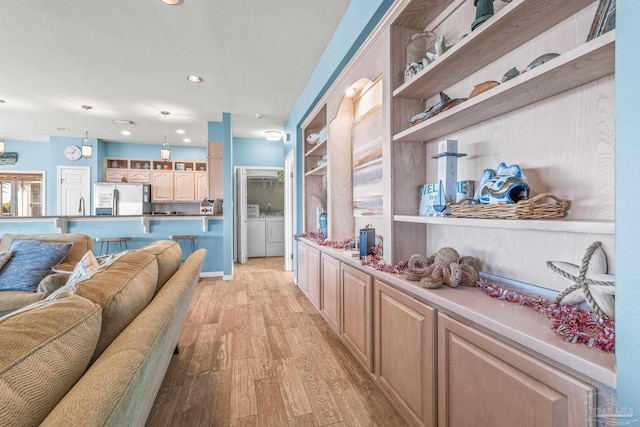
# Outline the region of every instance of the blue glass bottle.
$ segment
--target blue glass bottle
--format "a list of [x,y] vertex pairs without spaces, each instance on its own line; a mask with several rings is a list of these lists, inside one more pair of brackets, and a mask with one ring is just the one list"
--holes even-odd
[[327,214],[326,212],[322,212],[319,217],[319,222],[320,232],[326,239],[328,235],[327,230]]

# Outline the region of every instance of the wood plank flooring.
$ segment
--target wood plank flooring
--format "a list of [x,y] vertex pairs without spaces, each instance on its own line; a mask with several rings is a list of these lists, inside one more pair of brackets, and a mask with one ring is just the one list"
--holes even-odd
[[198,284],[179,343],[180,353],[173,357],[147,422],[147,427],[192,426],[301,426],[402,426],[406,424],[300,290],[293,282],[293,273],[282,271],[283,257],[270,258],[253,258],[245,265],[235,264],[234,280],[224,281],[220,278],[205,278]]

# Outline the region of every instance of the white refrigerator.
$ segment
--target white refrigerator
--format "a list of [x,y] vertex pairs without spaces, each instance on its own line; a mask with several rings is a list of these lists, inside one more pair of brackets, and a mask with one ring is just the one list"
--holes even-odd
[[139,215],[151,213],[151,199],[150,184],[136,183],[124,183],[96,182],[94,185],[94,215]]

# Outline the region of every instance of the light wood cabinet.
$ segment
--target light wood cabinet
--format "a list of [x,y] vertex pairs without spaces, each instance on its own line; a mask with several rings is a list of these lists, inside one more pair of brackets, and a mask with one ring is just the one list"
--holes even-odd
[[371,276],[350,266],[343,264],[341,268],[342,290],[341,294],[342,304],[342,337],[345,344],[351,351],[359,362],[369,371],[373,373],[372,304],[373,280]]
[[173,173],[174,185],[174,189],[173,200],[177,202],[191,202],[195,200],[195,189],[194,172],[180,172],[176,171]]
[[321,255],[322,269],[322,306],[321,313],[324,318],[337,334],[341,334],[341,309],[340,304],[341,282],[341,261],[322,253]]
[[297,284],[300,289],[307,295],[309,294],[308,273],[308,252],[309,246],[299,241],[298,244],[298,255]]
[[172,202],[174,194],[174,185],[173,172],[161,172],[155,171],[151,173],[151,196],[152,202]]
[[319,310],[321,310],[321,281],[320,258],[320,251],[317,249],[312,247],[308,247],[307,252],[308,289],[308,296],[313,305]]
[[135,183],[149,183],[151,179],[150,178],[150,171],[148,170],[129,170],[127,174],[128,178],[128,182]]
[[115,168],[117,169],[107,169],[105,172],[105,181],[108,182],[122,182],[123,178],[128,179],[128,171],[125,169],[119,169]]
[[[375,375],[379,386],[407,421],[416,426],[434,426],[436,422],[436,323],[436,310],[416,300],[376,279],[374,289],[374,309]],[[466,402],[459,402],[463,407]],[[477,425],[472,423],[467,426]]]
[[438,427],[506,427],[579,426],[594,425],[595,415],[589,412],[596,389],[496,339],[440,313],[438,317]]
[[209,179],[208,199],[223,199],[223,182],[224,178],[223,171],[223,142],[208,142],[208,162],[207,171]]
[[206,172],[194,172],[195,184],[195,201],[201,201],[206,198],[208,198],[207,193],[207,177]]

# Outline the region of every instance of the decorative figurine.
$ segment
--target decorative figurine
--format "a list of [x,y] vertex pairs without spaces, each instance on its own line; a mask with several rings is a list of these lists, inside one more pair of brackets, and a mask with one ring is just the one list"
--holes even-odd
[[447,46],[445,43],[445,36],[443,35],[436,36],[435,43],[435,53],[429,52],[427,50],[426,55],[429,62],[432,62],[464,38],[468,34],[463,34],[456,39],[451,45]]
[[582,260],[581,266],[565,262],[555,261],[547,261],[546,266],[561,276],[574,282],[572,286],[566,289],[557,296],[555,303],[558,304],[564,301],[567,304],[580,304],[586,300],[591,307],[601,318],[605,316],[615,319],[615,288],[614,275],[607,273],[607,260],[601,242],[595,241],[587,250]]
[[443,213],[447,207],[448,203],[455,203],[457,200],[457,166],[458,158],[467,155],[458,151],[458,140],[443,140],[438,143],[438,154],[431,157],[438,160],[438,179],[439,183],[438,198],[438,204],[434,203],[433,208],[436,212]]
[[439,92],[440,98],[439,102],[434,105],[430,107],[425,111],[414,116],[410,120],[410,124],[413,125],[417,124],[434,116],[441,112],[453,107],[461,103],[462,102],[466,101],[466,98],[460,98],[452,99],[447,96],[444,92]]
[[508,166],[503,162],[498,165],[495,172],[489,168],[484,170],[477,189],[475,197],[481,204],[494,204],[503,203],[514,204],[521,200],[527,200],[530,192],[529,186],[524,181],[519,165]]
[[542,55],[537,58],[533,61],[526,67],[525,71],[529,71],[540,65],[549,61],[554,58],[559,56],[559,54],[555,53],[548,53],[543,55]]
[[423,278],[419,281],[423,287],[432,289],[440,287],[444,284],[451,287],[466,286],[475,287],[479,277],[477,270],[474,266],[478,261],[472,257],[461,257],[455,249],[448,247],[440,249],[437,253],[429,258],[430,264],[423,273]]
[[469,99],[470,99],[496,86],[500,84],[499,82],[495,81],[488,81],[481,83],[474,86],[474,88],[470,94],[468,98]]
[[520,71],[515,67],[513,67],[505,73],[501,81],[503,83],[516,77],[519,75],[520,75]]
[[476,18],[473,22],[471,26],[471,30],[474,30],[488,19],[494,14],[493,4],[493,0],[474,0],[474,5],[476,8]]

